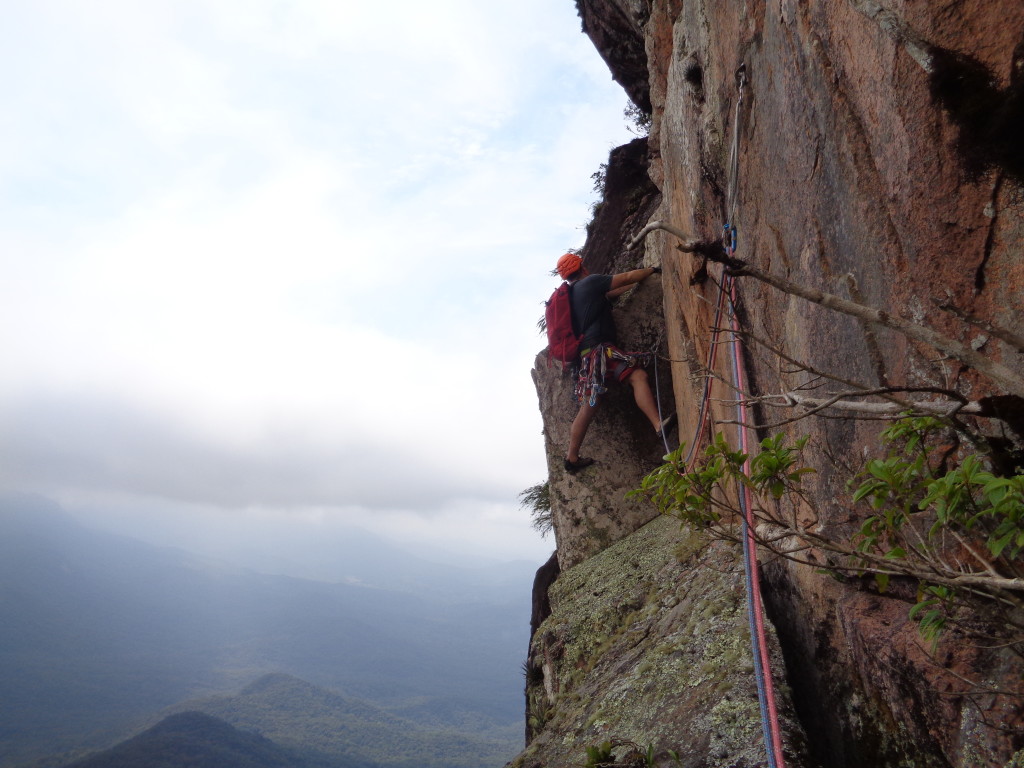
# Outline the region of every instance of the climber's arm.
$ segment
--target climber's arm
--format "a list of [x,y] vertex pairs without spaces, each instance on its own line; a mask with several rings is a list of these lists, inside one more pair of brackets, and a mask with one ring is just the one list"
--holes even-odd
[[612,276],[611,285],[611,289],[605,296],[610,299],[614,298],[626,291],[630,286],[643,280],[650,276],[651,274],[660,273],[661,269],[655,267],[633,270],[617,274]]

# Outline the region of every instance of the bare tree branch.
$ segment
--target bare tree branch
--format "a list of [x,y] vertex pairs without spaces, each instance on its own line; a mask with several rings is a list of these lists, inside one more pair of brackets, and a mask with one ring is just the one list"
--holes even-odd
[[907,410],[922,413],[945,416],[957,413],[980,414],[984,411],[978,402],[965,403],[958,401],[935,401],[877,402],[864,402],[840,399],[849,395],[856,394],[864,395],[892,393],[899,390],[887,388],[876,392],[846,393],[826,400],[804,396],[797,392],[789,392],[777,397],[789,398],[797,405],[812,407],[830,407],[839,410],[862,413],[899,415]]
[[990,321],[979,318],[957,307],[949,300],[932,299],[938,308],[950,313],[964,321],[1009,344],[1020,352],[1024,352],[1024,337],[1012,331],[1001,327]]
[[868,322],[882,325],[897,331],[910,338],[927,344],[942,353],[955,358],[984,375],[1010,393],[1024,397],[1024,381],[1006,366],[991,360],[966,344],[947,337],[930,328],[897,318],[882,310],[857,304],[828,293],[796,284],[784,278],[767,273],[747,265],[732,271],[735,276],[749,276],[789,294]]
[[925,343],[943,354],[956,359],[979,372],[1012,394],[1024,397],[1024,381],[1009,368],[986,357],[968,345],[939,333],[932,328],[898,318],[883,310],[854,302],[823,291],[798,284],[779,276],[770,274],[728,255],[719,243],[689,239],[682,230],[659,220],[647,225],[626,247],[632,248],[652,231],[661,229],[683,241],[677,248],[686,252],[699,253],[711,260],[723,264],[734,277],[748,276],[786,293],[869,323],[888,327],[912,339]]

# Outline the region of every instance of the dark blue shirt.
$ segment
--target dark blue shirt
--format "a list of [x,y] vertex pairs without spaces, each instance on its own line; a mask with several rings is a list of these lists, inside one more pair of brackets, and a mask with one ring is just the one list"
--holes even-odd
[[592,274],[581,279],[573,284],[571,295],[572,318],[575,329],[583,334],[583,338],[580,346],[581,352],[602,343],[616,344],[616,332],[610,302],[605,296],[611,289],[612,275]]

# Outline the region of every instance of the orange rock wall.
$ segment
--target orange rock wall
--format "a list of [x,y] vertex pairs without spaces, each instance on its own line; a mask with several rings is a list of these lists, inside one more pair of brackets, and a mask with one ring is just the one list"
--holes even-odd
[[[656,217],[699,239],[717,239],[727,219],[738,228],[738,256],[768,272],[935,327],[1024,375],[1024,356],[980,328],[962,322],[938,304],[949,301],[962,311],[1020,333],[1024,325],[1024,8],[1018,0],[797,1],[577,0],[585,30],[603,29],[605,37],[591,35],[628,94],[648,93],[653,116],[649,174],[663,196]],[[764,564],[769,606],[785,648],[792,685],[820,760],[831,766],[893,765],[1002,766],[1023,746],[1021,697],[958,698],[955,673],[1024,691],[1018,662],[963,645],[946,648],[938,661],[927,654],[906,616],[908,603],[776,562]],[[962,364],[892,331],[866,328],[859,322],[744,278],[738,286],[742,325],[806,365],[867,385],[880,383],[949,389],[971,398],[1002,394],[990,382]],[[700,276],[701,261],[675,249],[676,239],[661,232],[648,238],[644,259],[663,264],[665,324],[683,440],[694,438],[701,381],[691,375],[708,357],[716,286]],[[793,434],[809,433],[818,474],[813,490],[827,532],[843,534],[858,524],[838,461],[855,465],[878,448],[878,423],[808,419],[786,428]],[[748,345],[749,391],[761,397],[807,383],[809,375],[757,345]],[[727,211],[730,142],[739,130],[735,215]],[[729,434],[732,393],[718,385],[713,408],[714,421]],[[988,421],[976,427],[1019,446],[1021,426]],[[634,82],[639,45],[647,62],[647,83]],[[749,414],[763,424],[792,414],[764,409]],[[737,70],[745,66],[742,110],[736,120]],[[616,16],[618,37],[611,35],[600,14]],[[627,57],[632,65],[617,71],[617,57]]]

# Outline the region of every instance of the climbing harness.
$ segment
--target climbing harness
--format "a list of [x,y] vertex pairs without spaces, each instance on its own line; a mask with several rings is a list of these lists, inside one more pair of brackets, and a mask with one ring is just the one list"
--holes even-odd
[[625,367],[639,367],[648,365],[653,357],[653,352],[624,352],[609,344],[600,344],[586,351],[581,357],[573,397],[581,404],[588,402],[591,407],[596,406],[599,396],[607,391],[605,379],[611,361],[616,360],[622,362]]

